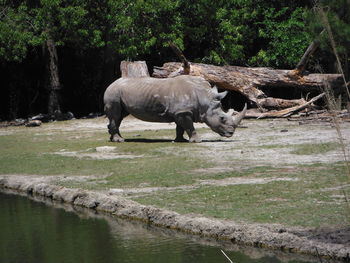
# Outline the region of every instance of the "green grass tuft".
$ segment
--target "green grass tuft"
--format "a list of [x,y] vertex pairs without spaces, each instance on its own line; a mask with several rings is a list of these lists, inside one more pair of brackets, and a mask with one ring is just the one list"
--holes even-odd
[[340,149],[340,144],[335,142],[326,142],[328,143],[308,144],[302,144],[294,146],[295,148],[289,153],[300,155],[306,155],[321,154]]

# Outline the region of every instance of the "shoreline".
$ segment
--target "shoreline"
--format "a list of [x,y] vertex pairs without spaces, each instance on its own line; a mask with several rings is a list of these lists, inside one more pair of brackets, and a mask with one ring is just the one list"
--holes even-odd
[[[239,224],[228,220],[207,218],[202,216],[194,215],[184,215],[168,210],[140,204],[134,201],[121,197],[90,191],[74,188],[67,188],[38,181],[32,180],[24,177],[8,175],[0,175],[0,189],[8,189],[35,196],[42,196],[60,202],[80,206],[102,212],[122,218],[139,221],[159,227],[177,230],[189,234],[219,240],[229,241],[234,244],[263,248],[273,250],[277,250],[292,253],[316,256],[344,261],[349,260],[350,252],[350,248],[347,243],[341,244],[325,238],[328,235],[336,235],[332,229],[329,233],[323,233],[323,237],[316,233],[318,230],[298,227],[287,227],[276,224]],[[340,232],[343,230],[336,230]]]

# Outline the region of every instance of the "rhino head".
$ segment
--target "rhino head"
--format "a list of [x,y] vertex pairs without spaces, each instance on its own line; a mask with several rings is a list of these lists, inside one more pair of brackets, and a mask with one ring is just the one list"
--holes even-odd
[[204,118],[204,122],[215,132],[224,137],[231,137],[234,133],[235,130],[240,123],[244,117],[247,109],[246,103],[244,109],[240,113],[233,117],[231,113],[225,113],[222,109],[220,100],[226,96],[227,91],[218,93],[216,86],[212,90],[213,99],[210,103],[209,107],[206,113]]

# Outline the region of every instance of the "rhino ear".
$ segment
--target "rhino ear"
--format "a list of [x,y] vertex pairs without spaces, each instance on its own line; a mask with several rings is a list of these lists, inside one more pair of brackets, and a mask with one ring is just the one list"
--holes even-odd
[[223,91],[225,92],[217,93],[215,96],[215,97],[217,100],[221,100],[226,96],[228,92],[227,91]]
[[218,86],[213,86],[212,91],[214,95],[214,97],[215,99],[220,101],[221,100],[226,96],[228,92],[226,91],[219,93],[217,87]]

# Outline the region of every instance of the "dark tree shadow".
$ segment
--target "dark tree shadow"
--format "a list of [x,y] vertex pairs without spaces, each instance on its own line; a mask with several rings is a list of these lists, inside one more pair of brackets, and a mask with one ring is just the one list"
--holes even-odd
[[210,140],[202,140],[202,142],[210,142],[225,143],[229,143],[237,141],[235,140],[229,140],[217,139],[214,139]]
[[155,139],[139,138],[132,138],[130,139],[125,139],[125,142],[130,142],[147,143],[159,143],[172,142],[175,140],[167,139]]
[[[188,141],[179,142],[175,142],[174,139],[156,139],[138,138],[129,138],[124,140],[126,141],[124,142],[129,142],[146,143],[167,143],[171,142],[178,143],[188,143]],[[226,143],[235,142],[235,140],[228,140],[216,139],[214,140],[202,140],[203,143],[210,142],[222,143]]]

